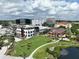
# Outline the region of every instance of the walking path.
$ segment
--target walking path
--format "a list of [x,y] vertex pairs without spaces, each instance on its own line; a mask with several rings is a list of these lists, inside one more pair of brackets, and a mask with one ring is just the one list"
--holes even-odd
[[0,51],[0,55],[4,55],[8,47],[6,46],[2,47],[2,49]]
[[[5,53],[10,46],[11,44],[8,46],[1,47],[3,48],[0,50],[0,59],[24,59],[22,57],[18,57],[10,56],[6,56]],[[15,38],[16,42],[21,41],[21,39],[17,38]]]
[[41,48],[47,45],[56,43],[60,41],[61,40],[57,40],[57,41],[44,44],[45,45],[42,45],[34,50],[29,57],[29,59],[33,59],[33,56],[36,51]]
[[10,56],[5,55],[5,53],[10,46],[11,45],[2,47],[2,49],[0,51],[0,59],[24,59],[22,57],[18,57]]
[[21,57],[16,57],[12,56],[0,55],[0,59],[24,59]]
[[21,41],[22,39],[15,37],[15,42]]
[[[4,55],[8,48],[10,46],[6,47],[8,46],[6,46],[2,47],[2,49],[0,51],[0,59],[22,59],[24,58],[20,57],[8,56]],[[41,48],[47,45],[56,43],[60,41],[61,40],[57,40],[57,41],[44,44],[45,45],[42,45],[34,50],[29,57],[26,57],[26,59],[33,59],[33,56],[36,51]]]

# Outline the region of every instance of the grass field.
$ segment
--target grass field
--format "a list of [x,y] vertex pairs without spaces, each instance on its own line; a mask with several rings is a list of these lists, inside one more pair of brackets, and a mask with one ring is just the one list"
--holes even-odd
[[28,56],[38,47],[44,44],[52,41],[53,40],[48,37],[43,35],[39,35],[41,36],[35,36],[27,40],[23,40],[19,42],[18,41],[15,45],[15,47],[14,51],[10,52],[10,55],[17,56],[24,56],[22,55]]
[[75,47],[79,47],[79,43],[78,43],[74,41],[68,41],[70,42],[65,41],[61,41],[59,42],[54,44],[50,44],[41,48],[37,50],[33,57],[36,59],[46,59],[46,56],[47,58],[50,54],[46,51],[46,49],[51,47],[55,47],[54,51],[52,53],[52,59],[54,59],[59,56],[60,56],[60,52],[62,48]]

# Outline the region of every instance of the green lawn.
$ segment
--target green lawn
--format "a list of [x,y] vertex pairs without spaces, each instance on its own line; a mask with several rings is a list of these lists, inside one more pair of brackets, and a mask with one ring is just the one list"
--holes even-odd
[[39,35],[41,36],[35,36],[27,40],[23,40],[19,42],[18,41],[15,45],[15,47],[14,51],[10,52],[10,55],[17,56],[21,56],[25,55],[28,56],[38,47],[44,44],[52,41],[53,40],[48,37],[43,35]]
[[33,57],[36,59],[46,59],[46,57],[47,57],[51,54],[47,53],[46,49],[51,47],[55,47],[54,51],[52,52],[53,56],[52,54],[53,58],[51,59],[55,59],[56,55],[57,57],[60,56],[60,52],[62,48],[73,47],[79,47],[79,43],[78,43],[74,41],[68,41],[70,42],[65,41],[61,41],[59,42],[54,44],[50,44],[41,48],[38,50],[37,51],[34,55]]

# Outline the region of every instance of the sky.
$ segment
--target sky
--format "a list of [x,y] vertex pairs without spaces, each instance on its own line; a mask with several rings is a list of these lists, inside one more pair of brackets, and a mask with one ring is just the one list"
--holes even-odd
[[12,19],[23,18],[38,19],[47,18],[51,18],[49,17],[63,20],[79,20],[79,0],[0,0],[0,20],[5,20],[10,19],[14,20]]

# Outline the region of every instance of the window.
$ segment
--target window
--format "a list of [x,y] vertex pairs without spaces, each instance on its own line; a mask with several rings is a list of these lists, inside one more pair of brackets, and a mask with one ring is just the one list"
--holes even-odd
[[27,35],[26,36],[27,38]]
[[27,32],[30,33],[30,31]]
[[33,32],[34,32],[34,31],[33,30]]
[[27,36],[30,37],[30,35]]
[[32,34],[31,35],[32,37]]
[[22,32],[19,30],[17,30],[17,32]]
[[32,31],[31,32],[32,34]]

